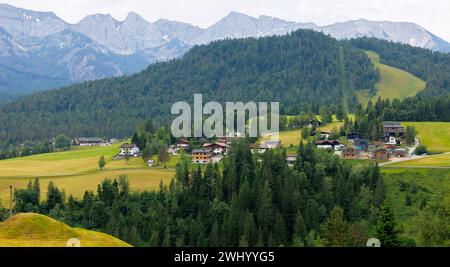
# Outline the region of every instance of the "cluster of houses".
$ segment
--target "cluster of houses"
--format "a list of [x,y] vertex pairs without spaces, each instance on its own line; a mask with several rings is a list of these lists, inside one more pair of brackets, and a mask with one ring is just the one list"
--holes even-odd
[[[239,139],[236,137],[228,137],[220,139],[216,142],[212,143],[207,142],[203,143],[201,149],[196,149],[192,150],[192,159],[193,163],[200,164],[218,163],[222,160],[223,156],[227,154],[229,151],[231,144],[234,140]],[[170,152],[175,153],[179,152],[180,150],[189,151],[190,149],[190,142],[187,140],[180,140],[176,145]]]
[[[325,132],[320,132],[323,140],[315,142],[317,149],[331,150],[344,159],[372,159],[381,161],[385,161],[392,157],[399,158],[409,157],[409,150],[400,146],[405,136],[405,128],[397,122],[383,122],[383,136],[379,142],[375,142],[369,143],[360,133],[352,133],[347,136],[347,142],[344,144],[337,140],[328,140],[330,134]],[[192,149],[192,161],[196,164],[201,164],[218,163],[229,151],[233,141],[237,141],[241,138],[235,136],[231,137],[225,137],[215,142],[204,142],[199,149]],[[117,138],[108,140],[100,138],[77,138],[73,140],[74,145],[83,146],[107,146],[120,141]],[[272,149],[281,148],[281,140],[268,140],[263,141],[259,144],[251,144],[249,147],[253,154],[263,154],[267,151]],[[125,143],[120,146],[119,152],[115,159],[120,159],[128,157],[139,157],[141,154],[139,148],[136,144]],[[191,149],[189,140],[180,140],[177,144],[169,149],[169,153],[176,154],[182,150],[187,152]],[[297,155],[287,155],[288,164],[292,166],[296,160]],[[154,161],[150,160],[147,162],[150,167],[154,165]],[[318,126],[318,122],[311,122],[311,127]]]
[[382,122],[383,130],[383,136],[381,137],[379,142],[375,142],[369,143],[360,133],[352,133],[347,136],[347,144],[346,146],[337,140],[330,140],[325,136],[323,141],[317,141],[316,145],[318,149],[327,149],[335,151],[335,153],[341,156],[345,159],[372,159],[381,161],[385,161],[392,157],[399,158],[409,157],[409,153],[408,149],[401,146],[405,136],[405,128],[398,122]]
[[[224,156],[229,152],[231,145],[233,141],[239,141],[240,137],[224,137],[217,141],[212,143],[208,142],[203,143],[200,149],[192,149],[192,159],[193,163],[200,164],[206,164],[220,162]],[[277,148],[281,147],[281,141],[272,141],[263,141],[260,145],[251,144],[250,147],[252,153],[264,154],[268,150]],[[168,151],[172,153],[177,153],[181,150],[188,151],[191,149],[189,140],[180,140],[175,147]]]

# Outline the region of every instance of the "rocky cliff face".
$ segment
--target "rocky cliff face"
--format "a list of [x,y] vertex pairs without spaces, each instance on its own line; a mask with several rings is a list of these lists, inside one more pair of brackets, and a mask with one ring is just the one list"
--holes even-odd
[[446,52],[450,52],[450,44],[429,32],[422,27],[413,23],[405,22],[394,22],[384,21],[378,22],[361,19],[361,20],[350,21],[341,23],[337,23],[332,25],[319,28],[317,29],[338,39],[348,39],[362,37],[371,37],[410,45],[437,51]]

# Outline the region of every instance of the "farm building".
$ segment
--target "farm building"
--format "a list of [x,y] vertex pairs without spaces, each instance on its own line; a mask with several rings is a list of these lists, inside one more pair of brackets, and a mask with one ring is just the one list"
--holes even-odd
[[380,161],[385,161],[389,159],[389,154],[387,149],[383,148],[378,148],[380,149],[376,149],[373,154],[373,158]]
[[99,138],[77,138],[74,140],[74,144],[78,146],[108,146],[109,144],[105,139]]
[[119,156],[124,157],[128,156],[137,157],[139,156],[140,151],[137,145],[133,144],[129,144],[128,143],[121,145],[120,148]]
[[190,144],[188,140],[180,140],[176,145],[177,148],[180,149],[187,151],[189,150],[190,146]]

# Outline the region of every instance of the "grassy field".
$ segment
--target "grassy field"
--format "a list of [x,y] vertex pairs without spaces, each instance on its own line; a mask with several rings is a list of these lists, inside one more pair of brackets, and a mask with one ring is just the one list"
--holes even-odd
[[[397,220],[403,228],[404,235],[417,240],[417,217],[421,210],[422,206],[432,200],[438,193],[447,197],[446,201],[450,201],[450,170],[446,169],[389,169],[383,168],[382,171],[387,190],[387,198],[392,207]],[[406,202],[407,195],[411,198],[412,202],[409,206]]]
[[[132,190],[150,190],[157,189],[161,181],[167,184],[174,175],[174,168],[179,158],[174,155],[167,164],[167,170],[161,167],[155,168],[148,168],[141,158],[133,158],[129,160],[112,160],[112,158],[118,151],[118,145],[113,146],[78,149],[72,151],[44,154],[21,158],[0,161],[0,198],[3,204],[9,204],[9,184],[16,188],[24,188],[27,184],[29,180],[39,176],[43,196],[46,193],[48,182],[53,181],[61,188],[65,190],[67,195],[72,194],[76,197],[82,197],[86,190],[96,190],[98,184],[102,182],[105,178],[113,179],[122,174],[126,174],[129,179]],[[98,165],[98,160],[100,156],[105,156],[107,162],[104,170],[99,170]]]
[[[281,141],[283,146],[287,147],[292,145],[296,146],[300,144],[301,136],[301,132],[300,128],[295,130],[286,131],[280,132],[280,133],[279,137]],[[321,131],[330,132],[335,126],[338,130],[343,124],[343,122],[334,122],[326,125],[322,127],[319,127],[319,130]],[[272,138],[269,136],[263,138],[263,140],[269,140]],[[306,142],[306,139],[302,141]]]
[[18,214],[12,217],[0,224],[0,247],[65,247],[68,239],[77,238],[80,242],[82,247],[130,247],[130,245],[118,239],[106,234],[77,228],[73,228],[63,223],[43,215],[29,213],[27,214]]
[[[279,137],[281,141],[283,146],[287,147],[292,146],[296,146],[300,144],[301,136],[301,129],[297,129],[295,130],[286,131],[280,132],[280,133]],[[340,121],[337,120],[335,115],[333,115],[333,122],[319,128],[320,131],[329,132],[331,132],[335,127],[338,131],[341,126],[343,126],[344,122]],[[355,116],[353,114],[349,114],[348,117],[353,120],[354,120]],[[269,140],[272,138],[269,136],[263,138],[263,140]],[[288,116],[288,119],[292,119],[296,116]],[[319,120],[321,120],[320,115],[319,115],[315,117]],[[306,139],[302,141],[306,142]]]
[[406,127],[407,126],[414,126],[418,132],[417,137],[420,139],[421,143],[425,144],[431,152],[450,152],[450,122],[403,122],[402,125]]
[[446,154],[439,155],[435,155],[428,157],[420,159],[413,160],[396,163],[387,165],[389,167],[425,167],[423,168],[430,167],[450,167],[450,153],[446,153]]
[[380,81],[376,85],[377,92],[375,96],[371,96],[368,90],[358,91],[357,95],[359,102],[366,106],[369,100],[376,101],[380,97],[383,99],[403,99],[407,97],[414,96],[419,92],[426,88],[426,83],[412,74],[397,68],[392,67],[381,63],[379,55],[370,51],[366,51],[367,54],[372,61],[374,65],[380,72]]

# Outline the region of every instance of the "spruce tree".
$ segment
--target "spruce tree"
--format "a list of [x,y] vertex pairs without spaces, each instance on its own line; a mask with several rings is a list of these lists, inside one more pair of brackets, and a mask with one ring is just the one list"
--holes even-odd
[[400,231],[397,229],[397,225],[395,221],[394,215],[391,209],[388,204],[383,204],[379,210],[377,217],[375,226],[376,236],[381,242],[382,247],[396,247],[400,246],[399,235]]

